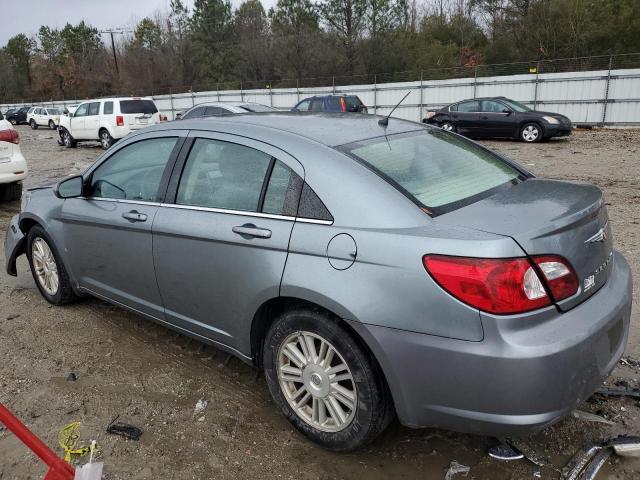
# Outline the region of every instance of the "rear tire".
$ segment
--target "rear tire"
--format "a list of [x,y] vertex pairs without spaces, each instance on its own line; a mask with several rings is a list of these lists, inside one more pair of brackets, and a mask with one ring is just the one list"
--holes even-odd
[[532,122],[524,124],[520,131],[520,139],[527,143],[534,143],[542,141],[543,133],[542,128],[539,124]]
[[17,120],[14,118],[12,118],[8,121],[14,126],[18,125],[17,124]]
[[[273,323],[266,335],[262,355],[265,377],[273,399],[290,422],[304,435],[324,448],[335,451],[348,451],[357,449],[374,440],[388,426],[394,415],[393,402],[381,370],[369,353],[349,332],[330,316],[308,308],[301,308],[283,313]],[[303,355],[302,360],[297,356],[290,354],[296,350]],[[315,352],[311,353],[311,347],[304,341],[310,341]]]
[[22,182],[15,182],[10,184],[0,185],[0,200],[5,201],[13,201],[20,200],[22,196]]
[[37,123],[32,119],[29,123],[30,127],[34,130],[36,130],[38,127]]
[[[57,250],[51,239],[44,229],[37,224],[29,230],[27,238],[27,255],[32,274],[37,287],[44,298],[50,303],[54,305],[62,305],[71,303],[77,299],[72,287],[69,276]],[[50,280],[44,280],[47,274],[54,274],[58,281],[52,282],[51,277],[46,277]],[[36,253],[34,257],[34,249]]]
[[102,129],[99,133],[100,138],[100,142],[103,149],[107,150],[109,147],[113,145],[114,141],[113,137],[110,134],[106,129]]

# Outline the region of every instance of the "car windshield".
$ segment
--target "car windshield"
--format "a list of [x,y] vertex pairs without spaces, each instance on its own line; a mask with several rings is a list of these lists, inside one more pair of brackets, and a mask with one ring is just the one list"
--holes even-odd
[[532,111],[530,108],[523,104],[519,102],[513,100],[501,99],[502,101],[506,103],[516,111],[519,112],[527,112]]
[[124,100],[120,101],[120,112],[123,114],[154,114],[158,112],[157,108],[155,104],[152,100],[145,100],[139,99],[137,100]]
[[265,105],[257,104],[247,104],[243,105],[238,105],[238,107],[245,110],[249,112],[257,113],[270,112],[276,111],[277,110],[273,108]]
[[434,215],[439,215],[471,203],[492,194],[494,190],[524,178],[518,170],[494,154],[463,138],[438,130],[427,130],[375,138],[343,146],[339,149],[375,171],[410,198]]

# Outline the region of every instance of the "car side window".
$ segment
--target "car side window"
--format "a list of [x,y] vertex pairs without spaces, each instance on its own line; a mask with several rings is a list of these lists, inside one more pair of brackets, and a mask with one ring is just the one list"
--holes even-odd
[[144,140],[128,145],[117,151],[96,169],[91,176],[91,192],[90,197],[97,198],[122,199],[145,201],[157,201],[157,196],[163,173],[175,147],[178,139],[177,137],[165,137]]
[[196,107],[191,110],[181,117],[184,119],[199,118],[203,116],[205,109],[205,107]]
[[466,101],[468,102],[463,102],[458,104],[458,108],[457,111],[460,112],[479,112],[480,108],[479,101]]
[[311,105],[311,111],[314,112],[320,112],[324,111],[323,104],[324,100],[320,98],[316,99],[314,99]]
[[263,203],[262,212],[275,215],[296,216],[298,203],[303,180],[288,167],[280,161],[276,160],[268,183]]
[[100,106],[100,102],[93,102],[88,105],[88,111],[87,115],[92,116],[98,115],[99,113]]
[[300,111],[303,112],[309,111],[310,109],[311,103],[311,99],[306,99],[308,100],[304,100],[298,104],[295,108]]
[[108,115],[113,114],[113,101],[107,101],[109,102],[104,102],[103,107],[103,113],[104,115]]
[[229,114],[232,113],[222,108],[213,106],[209,106],[205,108],[204,117],[216,116],[221,115]]
[[503,113],[503,110],[508,109],[505,105],[499,102],[490,100],[482,100],[482,112],[495,113]]
[[271,156],[255,149],[232,143],[208,139],[197,139],[189,155],[180,181],[176,200],[177,204],[224,209],[257,212],[262,188],[267,171],[271,161]]
[[329,221],[333,222],[333,217],[325,205],[312,188],[305,182],[301,193],[297,217],[303,218]]
[[88,108],[89,104],[81,104],[76,110],[74,114],[74,117],[82,117],[87,115]]

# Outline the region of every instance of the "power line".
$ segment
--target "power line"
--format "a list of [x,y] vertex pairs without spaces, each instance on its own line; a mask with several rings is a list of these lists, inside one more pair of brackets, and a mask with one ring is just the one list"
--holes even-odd
[[105,34],[109,34],[111,39],[111,43],[114,62],[117,75],[119,76],[119,70],[116,51],[114,38],[114,34],[119,34],[123,35],[126,33],[132,33],[134,30],[127,30],[120,28],[115,29],[109,29],[100,31],[100,33]]

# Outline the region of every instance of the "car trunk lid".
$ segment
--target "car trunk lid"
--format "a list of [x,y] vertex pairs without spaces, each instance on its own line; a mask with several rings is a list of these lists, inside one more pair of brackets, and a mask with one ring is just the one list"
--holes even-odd
[[510,237],[514,239],[528,255],[560,255],[570,262],[578,277],[579,289],[576,294],[558,303],[560,310],[567,310],[584,301],[605,284],[611,271],[612,253],[612,237],[602,193],[597,187],[591,185],[541,179],[530,179],[508,189],[501,191],[490,197],[434,219],[438,223],[463,226]]

